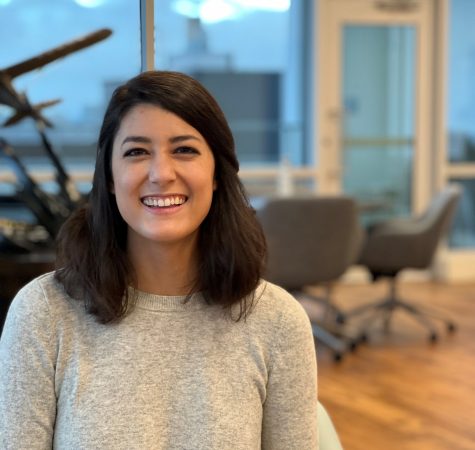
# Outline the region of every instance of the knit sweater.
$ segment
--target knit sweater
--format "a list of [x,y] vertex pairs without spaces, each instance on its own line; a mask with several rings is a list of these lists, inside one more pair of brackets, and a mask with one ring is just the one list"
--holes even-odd
[[83,304],[68,297],[50,273],[37,278],[19,292],[11,305],[0,342],[0,449],[5,450],[37,449],[86,450],[179,450],[317,449],[317,406],[315,349],[309,320],[299,303],[283,289],[263,281],[258,288],[256,304],[246,320],[232,321],[223,312],[222,307],[207,304],[201,294],[194,294],[187,303],[183,297],[160,296],[137,291],[134,309],[120,323],[103,325],[86,312]]

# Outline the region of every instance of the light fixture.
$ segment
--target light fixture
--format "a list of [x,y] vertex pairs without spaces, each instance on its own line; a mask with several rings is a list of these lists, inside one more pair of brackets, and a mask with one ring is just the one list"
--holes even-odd
[[287,11],[290,7],[291,0],[234,0],[233,2],[245,8],[257,10],[262,10],[280,12]]
[[202,3],[199,9],[199,15],[201,19],[204,23],[214,23],[222,21],[236,18],[241,15],[241,11],[234,5],[232,3],[225,0],[207,0]]
[[241,17],[243,14],[255,11],[281,12],[287,11],[290,7],[291,0],[175,0],[172,4],[173,11],[190,18],[199,18],[205,23],[213,23],[221,21],[235,19]]
[[195,19],[200,17],[200,6],[197,1],[189,0],[177,0],[172,3],[172,9],[177,13],[186,17]]
[[74,0],[77,5],[87,8],[93,8],[101,6],[107,1],[105,0]]

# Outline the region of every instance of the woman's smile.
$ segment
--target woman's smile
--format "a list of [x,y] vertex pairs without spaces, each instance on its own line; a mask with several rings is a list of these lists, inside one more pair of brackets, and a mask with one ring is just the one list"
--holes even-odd
[[169,195],[165,196],[147,196],[141,199],[142,203],[146,206],[155,209],[157,208],[162,209],[166,208],[169,209],[172,207],[177,206],[184,204],[186,200],[186,196],[178,195]]

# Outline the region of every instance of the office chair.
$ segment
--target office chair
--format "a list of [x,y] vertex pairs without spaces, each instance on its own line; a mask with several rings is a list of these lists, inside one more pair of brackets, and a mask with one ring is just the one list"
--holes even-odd
[[437,342],[438,334],[433,320],[439,320],[444,323],[448,331],[455,331],[455,325],[451,320],[427,308],[417,307],[410,303],[399,298],[397,294],[397,277],[404,269],[427,269],[432,264],[437,248],[450,229],[461,194],[461,189],[456,185],[449,185],[434,198],[428,208],[422,215],[409,218],[399,218],[391,219],[375,225],[369,230],[358,263],[364,265],[369,271],[374,281],[382,277],[388,277],[390,284],[388,297],[379,302],[368,304],[338,315],[337,320],[342,323],[355,316],[370,313],[362,323],[362,331],[373,322],[382,319],[385,329],[389,331],[389,326],[393,313],[397,310],[402,310],[428,329],[430,342]]
[[[342,334],[335,328],[335,316],[339,311],[331,302],[331,286],[357,258],[363,234],[358,222],[357,208],[354,200],[346,196],[331,197],[280,198],[270,199],[257,211],[257,216],[263,227],[268,247],[268,258],[265,276],[267,280],[281,286],[298,297],[306,297],[324,303],[326,316],[333,314],[331,330],[328,320],[318,324],[312,323],[313,334],[317,341],[327,346],[333,351],[334,359],[339,361],[347,351],[353,349],[358,342],[358,338]],[[324,285],[326,289],[326,294],[323,299],[304,292],[305,286]]]

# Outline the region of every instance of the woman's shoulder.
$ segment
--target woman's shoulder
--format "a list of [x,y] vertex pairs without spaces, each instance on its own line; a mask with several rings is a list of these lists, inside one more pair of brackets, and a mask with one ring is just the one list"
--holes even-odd
[[55,278],[55,272],[51,271],[38,276],[27,283],[20,289],[16,295],[16,299],[18,297],[22,298],[39,295],[49,298],[60,297],[65,295],[64,291],[61,285]]
[[252,311],[246,319],[249,334],[270,350],[271,359],[282,352],[287,352],[289,348],[293,348],[292,352],[297,352],[297,349],[308,349],[313,348],[314,344],[311,324],[309,317],[303,307],[294,296],[281,287],[266,281],[262,281],[257,288],[255,295],[255,302]]
[[32,280],[23,286],[17,293],[12,301],[9,309],[9,313],[23,318],[28,315],[33,315],[37,317],[49,317],[49,319],[53,319],[57,311],[71,307],[71,300],[64,291],[63,286],[54,278],[54,272],[48,272]]
[[262,280],[255,292],[255,299],[254,312],[259,316],[267,320],[279,321],[280,325],[295,326],[308,326],[309,322],[309,318],[305,310],[295,297],[281,287],[265,280]]

